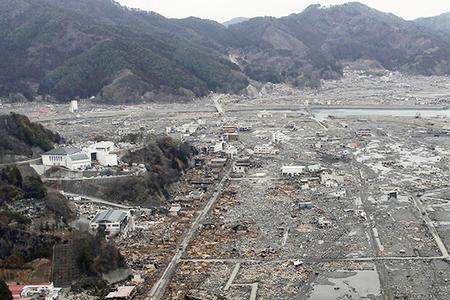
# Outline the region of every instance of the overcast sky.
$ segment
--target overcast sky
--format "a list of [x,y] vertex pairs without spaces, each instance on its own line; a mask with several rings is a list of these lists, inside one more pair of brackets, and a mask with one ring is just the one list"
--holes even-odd
[[[154,11],[167,17],[174,18],[181,18],[193,16],[210,19],[222,22],[237,17],[274,16],[278,17],[300,12],[309,5],[319,3],[323,5],[332,5],[345,3],[350,1],[338,0],[318,0],[314,1],[304,0],[117,0],[122,4],[131,7],[136,7],[145,10]],[[361,2],[379,10],[393,13],[405,19],[414,19],[420,17],[432,16],[440,14],[444,12],[450,12],[450,0],[362,0]]]

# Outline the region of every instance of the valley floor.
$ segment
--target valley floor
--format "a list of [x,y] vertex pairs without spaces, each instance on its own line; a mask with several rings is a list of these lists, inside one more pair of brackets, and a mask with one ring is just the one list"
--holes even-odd
[[[300,91],[280,86],[270,86],[254,99],[225,95],[215,98],[223,113],[219,114],[211,98],[199,100],[195,103],[166,105],[154,104],[120,107],[108,107],[81,103],[79,117],[64,111],[69,108],[62,105],[34,104],[26,106],[4,105],[1,112],[14,111],[27,114],[31,118],[75,141],[91,139],[94,135],[116,137],[140,130],[157,134],[166,132],[166,127],[175,127],[193,122],[201,124],[194,134],[172,134],[199,146],[206,146],[221,140],[224,125],[251,124],[251,130],[239,132],[239,140],[227,143],[238,149],[239,154],[229,162],[202,200],[185,209],[182,215],[155,219],[137,218],[136,224],[146,228],[118,242],[135,273],[144,276],[136,299],[301,299],[305,300],[340,299],[447,299],[450,291],[450,197],[450,144],[448,103],[450,79],[446,77],[405,77],[397,74],[375,77],[353,71],[343,81],[326,83],[321,91]],[[234,162],[248,155],[250,163],[242,175],[231,172]],[[307,166],[306,171],[293,177],[282,176],[282,166]],[[260,155],[253,153],[254,148],[271,143],[278,153]],[[273,144],[273,137],[281,135],[281,139]]]

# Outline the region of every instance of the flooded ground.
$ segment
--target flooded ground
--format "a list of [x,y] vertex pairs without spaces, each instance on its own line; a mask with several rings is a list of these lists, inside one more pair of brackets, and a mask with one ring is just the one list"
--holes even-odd
[[398,117],[422,117],[426,118],[443,117],[450,117],[450,110],[443,109],[439,108],[433,109],[434,108],[408,109],[394,109],[360,108],[331,109],[325,109],[312,109],[310,113],[314,114],[315,118],[322,121],[327,119],[330,115],[337,118],[350,117],[360,117],[375,116]]
[[343,270],[339,271],[327,272],[326,273],[319,275],[316,281],[313,285],[313,289],[311,294],[309,297],[310,300],[322,300],[345,299],[381,299],[381,293],[379,276],[376,270],[366,270],[350,271]]

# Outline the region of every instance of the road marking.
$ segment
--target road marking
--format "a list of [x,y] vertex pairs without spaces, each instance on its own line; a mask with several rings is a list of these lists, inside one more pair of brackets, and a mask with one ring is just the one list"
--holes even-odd
[[423,220],[428,228],[436,243],[442,254],[442,256],[448,259],[450,258],[450,256],[446,247],[439,235],[433,223],[423,208],[422,204],[420,200],[413,196],[412,198],[416,207],[419,211],[421,215]]
[[241,263],[237,263],[234,268],[224,288],[224,291],[230,290],[229,289],[234,281],[234,280],[238,273],[240,269]]
[[284,233],[282,244],[282,246],[283,248],[286,244],[289,236],[290,228],[286,228],[285,232]]

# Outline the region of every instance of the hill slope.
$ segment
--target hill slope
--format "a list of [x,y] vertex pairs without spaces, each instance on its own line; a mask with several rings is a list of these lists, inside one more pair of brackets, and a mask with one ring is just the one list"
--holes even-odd
[[109,0],[6,0],[0,2],[0,55],[3,59],[0,63],[0,95],[20,92],[29,99],[34,93],[50,94],[61,100],[66,100],[76,96],[89,97],[99,93],[106,102],[126,102],[139,99],[148,91],[146,98],[150,101],[160,95],[176,94],[190,98],[207,94],[210,90],[221,91],[237,91],[247,86],[246,78],[240,73],[238,68],[220,55],[218,51],[213,51],[195,42],[201,38],[178,21],[171,21],[156,14],[132,11],[122,7]]
[[434,17],[422,18],[417,19],[413,21],[416,25],[427,29],[433,33],[434,34],[438,34],[444,38],[448,40],[450,40],[450,13],[445,13]]
[[[320,86],[320,79],[336,79],[342,75],[342,61],[363,59],[376,61],[385,68],[413,74],[434,75],[450,74],[450,34],[446,33],[450,23],[447,16],[412,21],[406,21],[393,15],[380,12],[358,3],[352,3],[326,8],[314,5],[300,13],[281,18],[263,17],[237,23],[227,27],[217,22],[195,18],[180,19],[167,19],[157,14],[124,8],[111,0],[2,0],[0,4],[0,69],[0,95],[15,100],[31,99],[37,95],[51,95],[61,102],[78,96],[85,97],[97,95],[99,100],[108,103],[126,103],[136,101],[162,101],[189,100],[196,96],[204,96],[210,91],[238,93],[248,85],[248,78],[264,82],[287,82],[299,86]],[[230,53],[237,65],[229,60]]]
[[7,156],[22,156],[31,157],[35,151],[39,151],[39,152],[51,150],[55,143],[59,143],[63,140],[58,134],[51,131],[36,123],[32,122],[25,116],[12,113],[9,115],[4,115],[0,116],[0,163]]
[[450,74],[450,42],[416,23],[406,21],[393,15],[380,12],[358,3],[350,3],[325,9],[315,4],[301,13],[281,18],[257,18],[229,27],[238,38],[238,47],[242,50],[247,74],[256,79],[279,82],[288,81],[298,85],[307,84],[317,85],[319,78],[335,78],[341,74],[340,62],[347,60],[365,59],[378,61],[386,69],[416,74],[431,75]]

